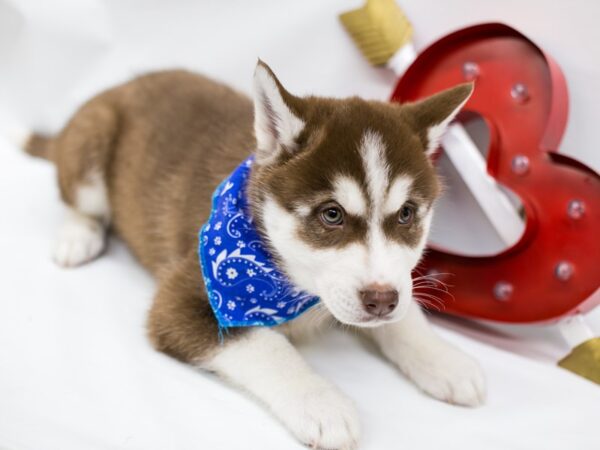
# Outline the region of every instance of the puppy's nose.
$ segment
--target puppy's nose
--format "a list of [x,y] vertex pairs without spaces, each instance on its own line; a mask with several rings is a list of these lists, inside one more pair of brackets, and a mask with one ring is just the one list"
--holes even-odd
[[366,289],[360,291],[360,296],[364,307],[367,312],[376,316],[382,317],[392,312],[398,304],[398,291],[389,286],[374,285],[366,286]]

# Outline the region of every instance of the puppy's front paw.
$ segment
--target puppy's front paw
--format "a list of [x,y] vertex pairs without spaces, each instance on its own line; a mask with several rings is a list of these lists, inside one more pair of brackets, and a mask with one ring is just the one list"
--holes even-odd
[[359,424],[358,415],[352,402],[331,386],[320,386],[287,398],[274,408],[274,412],[289,430],[303,443],[315,449],[323,449],[348,450],[356,448],[359,436]]
[[469,356],[449,345],[445,345],[436,352],[426,352],[419,354],[414,354],[412,358],[404,359],[402,369],[421,389],[433,397],[452,404],[475,407],[483,404],[485,397],[485,379],[479,364]]

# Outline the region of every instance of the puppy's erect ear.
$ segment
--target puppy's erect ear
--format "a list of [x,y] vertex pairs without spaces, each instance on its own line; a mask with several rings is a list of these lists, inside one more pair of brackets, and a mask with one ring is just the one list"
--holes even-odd
[[468,100],[473,92],[474,87],[474,83],[465,83],[438,93],[417,102],[403,106],[405,116],[422,141],[427,154],[430,155],[437,149],[441,138],[449,124],[455,117]]
[[298,107],[302,100],[293,96],[285,90],[270,68],[259,59],[254,74],[254,109],[255,113],[254,124],[257,143],[256,158],[258,163],[263,164],[271,162],[283,151],[293,152],[296,146],[295,139],[303,129],[305,124],[292,109]]

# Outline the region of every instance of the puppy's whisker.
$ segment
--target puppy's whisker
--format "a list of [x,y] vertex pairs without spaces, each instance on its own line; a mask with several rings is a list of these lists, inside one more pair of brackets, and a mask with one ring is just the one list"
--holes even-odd
[[428,303],[437,305],[443,309],[445,309],[445,305],[443,301],[440,298],[433,295],[428,294],[424,293],[420,293],[414,296],[417,300],[426,300]]
[[452,287],[453,286],[449,284],[435,279],[422,279],[416,280],[413,282],[415,287],[416,286],[430,286],[434,287],[434,286],[443,288],[448,291],[450,287]]
[[[425,275],[419,277],[413,278],[413,282],[416,282],[424,280],[429,281],[433,283],[444,284],[442,285],[447,285],[449,284],[439,279],[432,275]],[[439,274],[442,275],[446,275],[444,274]]]
[[445,293],[450,294],[450,292],[447,286],[443,286],[433,285],[429,283],[419,283],[415,285],[413,285],[413,289],[416,290],[422,289],[427,290],[434,290]]
[[449,272],[437,272],[435,273],[422,275],[418,275],[420,276],[414,278],[416,281],[416,279],[425,278],[434,278],[440,276],[452,276],[453,274]]
[[442,312],[441,311],[438,305],[429,300],[423,298],[415,297],[418,303],[425,307],[427,309],[434,309],[438,311],[438,312]]
[[448,295],[450,297],[454,298],[453,294],[446,288],[439,288],[431,286],[417,286],[413,289],[418,291],[419,289],[423,288],[427,291],[436,291],[441,292]]

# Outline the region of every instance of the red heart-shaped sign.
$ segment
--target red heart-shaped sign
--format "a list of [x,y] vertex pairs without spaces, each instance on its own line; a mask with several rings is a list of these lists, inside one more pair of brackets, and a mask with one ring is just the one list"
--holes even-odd
[[[528,322],[547,321],[578,312],[586,312],[600,302],[600,176],[583,164],[556,151],[567,121],[568,97],[565,80],[557,64],[526,37],[510,27],[500,24],[483,24],[458,31],[441,39],[422,52],[400,80],[392,96],[392,101],[412,101],[473,78],[477,86],[465,109],[464,118],[475,112],[483,117],[490,131],[490,141],[487,159],[487,171],[497,182],[513,191],[521,200],[526,218],[525,230],[518,242],[495,256],[467,256],[451,253],[432,245],[420,269],[428,272],[453,274],[449,289],[455,300],[446,302],[445,311],[458,315],[507,322]],[[438,296],[433,289],[429,294]]]

